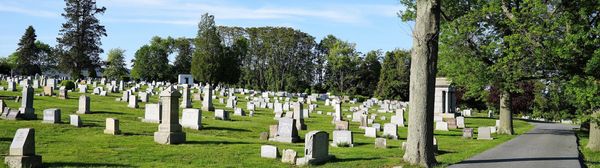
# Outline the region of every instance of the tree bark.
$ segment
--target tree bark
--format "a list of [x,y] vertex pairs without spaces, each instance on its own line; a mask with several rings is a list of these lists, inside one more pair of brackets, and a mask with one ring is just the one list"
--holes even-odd
[[512,117],[512,113],[510,105],[511,101],[510,100],[510,96],[509,92],[505,91],[500,95],[500,114],[499,118],[500,120],[500,124],[498,130],[498,134],[503,134],[512,135],[514,134]]
[[590,123],[589,140],[587,145],[585,147],[593,151],[600,151],[600,126],[596,118],[600,116],[600,110],[597,110],[597,112],[596,110],[592,116],[595,118]]
[[433,144],[433,108],[435,85],[435,78],[437,69],[438,41],[440,13],[440,0],[417,0],[417,11],[416,22],[413,34],[413,46],[411,56],[410,86],[409,97],[409,113],[407,147],[403,159],[410,164],[426,167],[433,167],[437,162],[434,154],[435,150]]

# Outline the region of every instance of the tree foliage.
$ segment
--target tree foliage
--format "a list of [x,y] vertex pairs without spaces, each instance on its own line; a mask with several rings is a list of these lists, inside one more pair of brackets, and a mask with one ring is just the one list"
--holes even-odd
[[128,73],[126,67],[124,57],[125,50],[118,48],[113,49],[109,50],[106,63],[106,66],[103,73],[103,76],[109,79],[118,80],[122,80],[126,77]]
[[384,99],[390,99],[395,100],[408,101],[409,86],[410,70],[410,56],[408,51],[400,50],[393,50],[395,51],[386,52],[384,57],[383,62],[381,73],[378,80],[375,96]]

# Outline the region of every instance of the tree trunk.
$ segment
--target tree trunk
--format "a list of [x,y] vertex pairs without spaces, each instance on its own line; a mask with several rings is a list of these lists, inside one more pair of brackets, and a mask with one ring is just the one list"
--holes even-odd
[[500,120],[500,124],[498,130],[498,134],[503,134],[512,135],[514,134],[512,117],[512,113],[510,105],[511,101],[510,100],[510,94],[506,91],[504,91],[500,96],[500,114],[499,118]]
[[585,147],[593,151],[600,151],[600,126],[596,117],[599,117],[600,115],[600,110],[596,110],[592,116],[595,117],[590,123],[589,140],[587,145]]
[[409,103],[410,111],[409,109],[408,133],[407,144],[405,153],[403,159],[410,164],[428,167],[433,167],[437,162],[434,154],[435,150],[433,144],[433,109],[436,69],[437,63],[440,8],[440,4],[439,0],[417,0],[417,13],[416,22],[413,34],[413,45],[411,57],[411,65]]

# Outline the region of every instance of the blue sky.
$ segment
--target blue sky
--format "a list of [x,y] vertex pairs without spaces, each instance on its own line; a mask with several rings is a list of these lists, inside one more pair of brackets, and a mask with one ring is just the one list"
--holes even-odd
[[[136,50],[141,46],[148,43],[152,36],[195,37],[197,32],[197,24],[202,14],[207,12],[215,16],[216,24],[228,26],[255,27],[264,26],[279,26],[292,27],[308,33],[317,38],[317,42],[328,34],[332,34],[339,38],[356,44],[358,51],[365,53],[371,50],[381,49],[385,51],[400,48],[409,49],[413,43],[410,36],[413,24],[403,22],[396,16],[396,12],[404,7],[396,0],[247,0],[221,0],[217,1],[199,0],[98,0],[98,5],[107,7],[106,14],[99,16],[101,24],[105,25],[108,35],[102,39],[102,47],[105,51],[101,58],[106,58],[105,53],[112,48],[121,48],[126,50],[126,60],[128,65]],[[60,26],[65,20],[60,14],[64,11],[64,0],[0,0],[0,57],[6,56],[15,51],[19,39],[28,25],[33,25],[39,40],[54,46],[59,32]]]

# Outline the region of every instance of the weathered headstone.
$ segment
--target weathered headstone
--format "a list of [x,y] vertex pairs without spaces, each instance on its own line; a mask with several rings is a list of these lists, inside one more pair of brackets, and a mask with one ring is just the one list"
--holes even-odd
[[395,115],[393,115],[390,120],[391,120],[390,122],[395,124],[401,127],[404,127],[404,120],[403,116]]
[[335,124],[335,130],[349,130],[349,122],[347,121],[337,121]]
[[176,89],[170,86],[166,89],[160,93],[160,98],[162,109],[161,123],[158,128],[158,132],[154,132],[154,141],[160,144],[178,144],[186,142],[186,134],[182,131],[182,127],[179,123],[179,99],[181,95]]
[[35,130],[32,128],[19,128],[16,132],[12,142],[9,149],[9,155],[5,157],[5,163],[11,168],[42,167],[42,157],[38,155],[35,155]]
[[490,127],[479,127],[478,130],[478,135],[477,139],[480,140],[493,140],[493,138],[491,136],[491,131]]
[[181,108],[191,108],[192,106],[192,104],[190,98],[190,92],[189,85],[185,84],[183,86],[182,93]]
[[77,113],[80,114],[89,114],[90,112],[90,97],[83,95],[82,94],[79,98],[79,107]]
[[239,108],[235,107],[234,110],[234,115],[239,116],[245,116],[246,115],[242,108]]
[[261,132],[259,138],[261,140],[268,140],[269,137],[269,133],[267,132]]
[[398,139],[397,128],[399,127],[395,124],[391,123],[387,123],[383,125],[385,126],[384,127],[383,136],[386,137],[393,139]]
[[141,102],[148,102],[149,98],[149,97],[148,93],[144,92],[139,92],[138,95],[139,97]]
[[75,115],[70,115],[70,125],[72,125],[76,127],[82,127],[82,123],[80,117],[81,116]]
[[296,128],[298,128],[298,130],[306,130],[307,128],[306,124],[304,123],[303,110],[303,104],[299,102],[295,102],[297,103],[293,103],[294,108],[293,115],[293,119],[297,120],[296,121]]
[[347,146],[349,147],[353,147],[353,135],[351,131],[347,130],[334,130],[333,133],[333,141],[331,145],[334,146],[339,147],[343,147]]
[[215,119],[224,120],[229,120],[229,112],[222,109],[216,109],[214,114],[215,114]]
[[22,93],[22,97],[21,106],[19,109],[19,110],[21,114],[21,118],[29,120],[33,120],[36,119],[35,111],[33,107],[33,103],[34,97],[33,98],[34,91],[32,87],[28,85],[27,85],[23,87]]
[[145,104],[145,110],[144,119],[142,119],[142,122],[155,123],[160,123],[161,119],[161,114],[162,116],[161,109],[161,105],[159,104]]
[[457,128],[465,128],[465,118],[463,117],[456,117],[456,122]]
[[305,139],[304,158],[298,158],[296,162],[297,166],[298,165],[317,164],[327,162],[331,157],[329,154],[329,136],[327,132],[321,131],[311,131],[306,134]]
[[184,110],[183,108],[182,116],[181,125],[186,128],[190,128],[193,129],[198,130],[202,128],[201,120],[202,118],[202,114],[200,110],[200,109],[185,108]]
[[45,109],[43,112],[43,123],[52,123],[50,124],[60,123],[61,121],[61,113],[60,109],[54,108],[50,109]]
[[297,121],[291,118],[282,118],[278,120],[280,121],[279,122],[277,130],[277,135],[273,138],[270,139],[270,141],[282,142],[293,143],[299,141],[298,130],[295,123]]
[[53,96],[54,94],[53,92],[54,88],[49,86],[45,86],[43,90],[43,95],[46,96]]
[[458,127],[457,128],[457,123],[455,118],[447,118],[446,121],[448,124],[448,129],[457,129]]
[[130,95],[128,101],[128,107],[131,108],[138,108],[138,106],[137,97],[134,95]]
[[383,138],[376,138],[375,141],[375,147],[378,148],[387,148],[387,139]]
[[291,149],[285,149],[283,152],[282,158],[282,162],[284,163],[295,164],[297,153],[297,152]]
[[377,137],[376,132],[377,132],[376,128],[372,127],[366,127],[365,130],[365,137],[370,137],[375,138]]
[[12,92],[17,91],[17,90],[16,86],[17,87],[15,82],[11,81],[6,82],[8,83],[7,91],[11,91]]
[[471,139],[473,136],[473,128],[464,128],[463,131],[463,136],[461,137]]
[[213,90],[210,84],[207,84],[204,88],[204,93],[202,111],[214,111],[214,107],[212,101],[212,92]]
[[106,121],[106,127],[104,131],[105,135],[106,134],[116,135],[121,133],[119,126],[119,120],[114,118],[107,118]]
[[269,158],[276,159],[278,156],[278,151],[276,146],[268,145],[262,145],[261,148],[261,157],[265,158]]
[[68,99],[68,92],[65,86],[61,86],[59,89],[59,94],[58,98],[61,99]]
[[441,121],[443,122],[436,122],[435,125],[436,123],[435,128],[435,130],[445,131],[449,131],[448,128],[448,124],[449,123],[445,122]]

